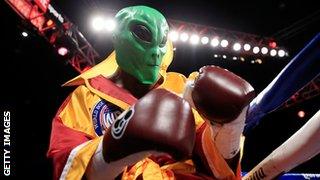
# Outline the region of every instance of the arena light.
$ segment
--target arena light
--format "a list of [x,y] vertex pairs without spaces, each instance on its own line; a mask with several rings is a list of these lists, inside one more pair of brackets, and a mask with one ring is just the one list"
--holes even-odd
[[224,48],[228,46],[229,42],[227,40],[223,39],[220,44],[222,48],[223,47]]
[[276,56],[277,55],[277,51],[274,49],[273,48],[270,52],[271,57],[272,56]]
[[219,41],[217,38],[215,38],[211,40],[211,46],[216,47],[218,46],[220,42]]
[[173,42],[177,41],[179,37],[179,36],[178,32],[174,31],[171,31],[169,34],[169,39]]
[[256,58],[255,63],[262,64],[262,60],[261,59],[257,59]]
[[264,47],[261,48],[261,53],[263,54],[267,54],[268,52],[268,48]]
[[253,53],[256,54],[258,54],[260,50],[260,48],[256,46],[253,48]]
[[199,43],[199,39],[200,39],[198,35],[194,34],[192,35],[191,35],[190,39],[190,43],[194,45],[198,44]]
[[280,57],[284,57],[285,55],[285,51],[283,50],[279,50],[278,53],[279,58]]
[[103,30],[105,25],[104,18],[100,16],[97,16],[93,18],[92,21],[92,26],[93,30],[97,31],[101,31]]
[[233,46],[233,50],[236,51],[240,51],[241,47],[240,43],[235,43]]
[[269,47],[274,48],[278,47],[277,46],[277,43],[274,41],[270,41],[269,43]]
[[64,56],[68,53],[68,49],[64,47],[60,47],[58,50],[58,54],[62,56]]
[[225,59],[228,57],[226,55],[222,55],[222,58]]
[[218,58],[218,55],[216,54],[213,55],[215,56],[213,57]]
[[104,21],[104,27],[107,31],[111,32],[112,31],[116,28],[116,22],[112,19],[108,19]]
[[302,110],[300,110],[297,114],[299,118],[304,118],[305,116],[305,112]]
[[180,36],[180,40],[183,42],[185,42],[189,39],[189,35],[187,33],[183,32]]
[[245,44],[244,46],[244,50],[247,51],[249,51],[251,49],[251,45],[249,44]]
[[209,38],[205,36],[201,38],[201,43],[205,45],[206,44],[208,44],[209,40]]
[[28,37],[28,33],[24,31],[20,34],[24,37]]
[[236,60],[237,60],[237,56],[236,58],[235,56],[231,59]]
[[53,25],[54,23],[50,18],[46,23],[47,26],[49,27]]

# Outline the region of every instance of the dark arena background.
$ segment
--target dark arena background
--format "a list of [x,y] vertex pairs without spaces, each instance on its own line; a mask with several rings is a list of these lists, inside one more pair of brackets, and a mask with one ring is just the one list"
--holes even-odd
[[[6,0],[0,2],[1,34],[1,93],[0,100],[1,112],[11,111],[10,122],[10,163],[11,177],[21,179],[52,179],[52,164],[46,157],[50,138],[51,122],[58,108],[65,98],[75,88],[71,87],[60,87],[63,83],[85,70],[94,63],[98,63],[109,55],[112,51],[111,33],[99,27],[93,30],[92,23],[93,17],[98,14],[111,19],[119,9],[132,5],[145,5],[155,8],[164,14],[170,23],[170,28],[180,34],[180,39],[174,42],[175,50],[174,60],[169,69],[187,75],[205,65],[216,65],[228,69],[242,77],[252,84],[257,93],[261,92],[302,48],[319,32],[320,12],[317,1],[296,0],[230,1],[190,1],[164,0],[159,1],[97,0],[83,0],[63,1],[51,0],[50,5],[55,11],[47,10],[45,14],[36,1],[24,0],[16,1]],[[242,168],[245,173],[249,171],[308,121],[320,108],[320,90],[319,77],[317,77],[280,107],[263,118],[260,124],[247,135],[244,148],[244,155],[242,161]],[[214,47],[199,36],[190,37],[191,42],[182,38],[184,30],[189,33],[192,29],[195,33],[207,33],[208,38],[218,36],[233,40],[228,43],[230,48]],[[20,3],[24,2],[39,11],[38,16],[44,16],[41,32],[39,28],[39,23],[25,17],[9,3]],[[320,173],[320,155],[313,158],[291,170],[292,173]],[[82,54],[75,48],[72,37],[54,33],[63,30],[73,27],[73,33],[82,32],[84,39],[78,38],[78,44],[84,47]],[[231,48],[236,40],[243,44],[250,41],[252,48],[256,46],[261,48],[261,52],[254,53],[242,50],[238,52]],[[268,51],[264,53],[261,47],[265,47]],[[274,54],[270,52],[272,48],[276,50]],[[59,20],[64,19],[64,24]]]

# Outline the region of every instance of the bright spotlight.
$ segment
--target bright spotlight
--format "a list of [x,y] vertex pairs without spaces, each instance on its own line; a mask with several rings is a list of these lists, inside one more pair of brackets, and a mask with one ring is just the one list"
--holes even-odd
[[180,39],[181,41],[186,42],[188,40],[189,36],[188,34],[184,32],[184,34],[183,32],[180,36]]
[[105,21],[104,24],[105,29],[110,32],[114,30],[116,26],[116,22],[113,20],[111,19],[109,19]]
[[249,51],[251,49],[251,45],[249,44],[245,44],[244,46],[244,50],[247,51]]
[[299,118],[304,118],[305,116],[305,112],[302,110],[300,110],[297,114]]
[[278,53],[279,58],[280,57],[284,57],[285,55],[285,51],[283,50],[279,50]]
[[62,56],[64,56],[68,53],[68,49],[64,47],[60,47],[58,50],[58,54]]
[[233,57],[233,60],[237,60],[237,57]]
[[24,37],[28,37],[28,33],[24,31],[20,34]]
[[242,48],[241,47],[240,43],[236,43],[233,45],[233,49],[236,51],[238,51]]
[[255,63],[262,64],[262,60],[261,59],[257,59],[256,58]]
[[268,52],[268,48],[264,47],[261,48],[261,53],[263,54],[267,54]]
[[277,52],[275,49],[272,49],[270,52],[271,57],[272,56],[276,56]]
[[211,40],[211,46],[215,47],[219,45],[219,40],[216,38],[215,38]]
[[99,16],[95,17],[92,19],[92,27],[95,31],[99,31],[103,30],[104,26],[105,23],[103,18]]
[[274,41],[270,41],[269,43],[269,47],[274,48],[278,47],[277,46],[277,43]]
[[220,45],[225,48],[226,47],[228,46],[229,42],[226,40],[224,39],[222,40]]
[[190,43],[195,45],[199,43],[199,39],[200,39],[198,35],[194,34],[190,37]]
[[46,23],[46,24],[48,27],[54,24],[54,23],[50,18]]
[[225,55],[223,55],[222,58],[225,59],[228,57]]
[[174,31],[172,31],[169,33],[169,37],[172,42],[174,42],[178,40],[179,36],[178,32]]
[[209,40],[209,38],[205,36],[201,38],[201,43],[204,44],[208,44]]
[[218,55],[216,54],[213,55],[215,56],[213,57],[218,58]]
[[255,46],[253,49],[253,53],[255,54],[259,53],[260,49],[259,47]]

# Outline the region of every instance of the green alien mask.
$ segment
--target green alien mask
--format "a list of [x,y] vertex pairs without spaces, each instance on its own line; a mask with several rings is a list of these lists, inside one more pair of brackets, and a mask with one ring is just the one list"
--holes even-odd
[[125,8],[118,12],[115,17],[117,23],[117,27],[113,35],[114,41],[114,46],[116,54],[116,60],[121,69],[134,77],[144,84],[153,84],[159,79],[159,71],[162,59],[167,50],[166,48],[167,36],[169,28],[165,18],[161,13],[154,9],[144,6],[134,6]]

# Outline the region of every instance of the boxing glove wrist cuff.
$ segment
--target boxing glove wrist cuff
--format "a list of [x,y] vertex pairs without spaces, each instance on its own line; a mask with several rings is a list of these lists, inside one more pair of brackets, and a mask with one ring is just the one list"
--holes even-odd
[[101,140],[93,156],[92,157],[86,172],[86,177],[89,179],[98,179],[96,180],[102,179],[105,177],[109,177],[110,179],[114,178],[119,174],[122,172],[125,167],[125,165],[118,162],[110,163],[106,163],[103,157],[102,149],[103,151],[102,143],[103,145],[102,140]]
[[245,124],[245,120],[247,109],[247,107],[243,109],[241,113],[235,120],[228,123],[222,124],[215,123],[211,123],[212,131],[212,137],[214,140],[217,148],[221,154],[225,159],[230,159],[232,158],[239,152],[240,148],[240,138]]

